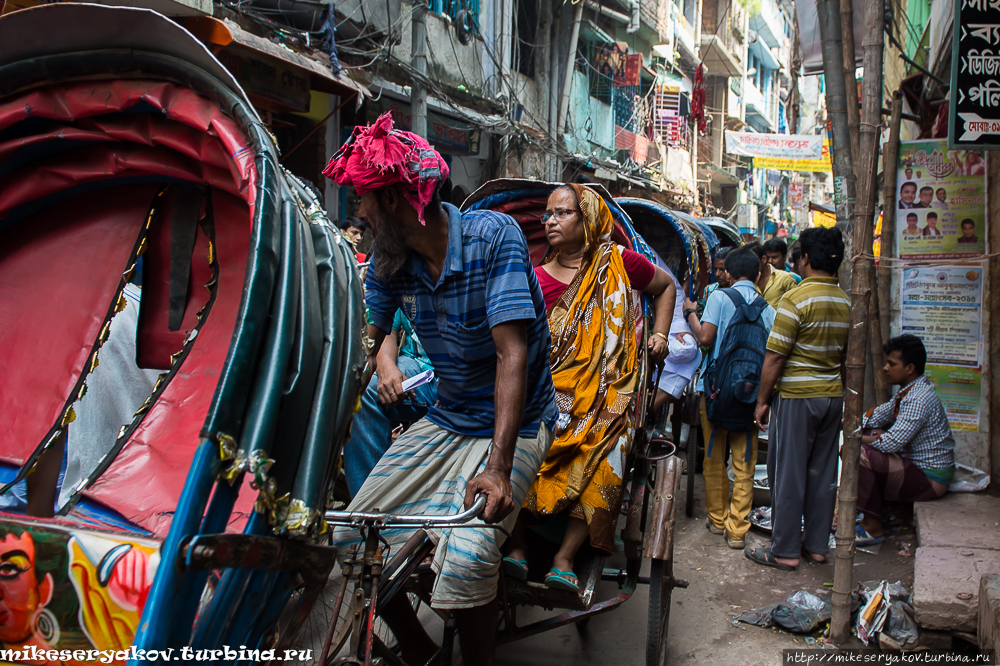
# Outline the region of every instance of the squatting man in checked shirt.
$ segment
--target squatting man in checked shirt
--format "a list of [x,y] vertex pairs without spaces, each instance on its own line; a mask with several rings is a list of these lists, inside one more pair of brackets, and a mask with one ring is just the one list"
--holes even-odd
[[864,516],[857,529],[856,545],[870,545],[884,540],[884,531],[881,521],[884,500],[907,502],[932,500],[942,497],[948,489],[955,471],[954,449],[955,443],[945,411],[932,383],[924,374],[927,353],[921,339],[914,335],[906,334],[889,340],[884,346],[886,361],[884,370],[890,383],[901,388],[894,398],[872,409],[865,415],[859,473],[857,506]]
[[[343,186],[353,186],[362,200],[359,215],[373,230],[372,264],[366,278],[366,300],[369,310],[370,362],[377,367],[379,399],[386,405],[403,398],[402,373],[378,353],[399,308],[413,326],[436,372],[438,401],[386,451],[358,491],[348,510],[416,514],[453,515],[471,507],[477,494],[488,496],[481,520],[500,524],[509,532],[551,444],[557,411],[549,364],[550,337],[543,295],[532,265],[523,233],[512,217],[491,211],[462,212],[440,200],[439,187],[449,173],[443,158],[418,135],[394,129],[390,114],[385,114],[372,125],[357,128],[323,173]],[[454,611],[465,665],[491,665],[498,612],[496,600],[503,533],[484,527],[430,533],[436,542],[433,566],[437,573],[431,607]],[[389,602],[381,615],[399,640],[404,661],[414,665],[431,663],[440,649],[424,630],[404,595]],[[358,540],[357,529],[339,528],[334,535],[334,546],[345,549]],[[412,530],[392,529],[382,533],[394,552],[411,536]]]

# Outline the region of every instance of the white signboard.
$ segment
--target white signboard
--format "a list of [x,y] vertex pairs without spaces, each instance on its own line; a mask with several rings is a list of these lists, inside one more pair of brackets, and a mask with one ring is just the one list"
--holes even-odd
[[795,135],[734,132],[726,130],[725,135],[726,150],[728,154],[752,157],[811,160],[818,160],[822,158],[823,140],[823,135]]
[[980,365],[980,351],[983,271],[980,265],[907,268],[903,270],[902,293],[901,332],[914,334],[922,339],[927,351],[927,363],[975,367]]

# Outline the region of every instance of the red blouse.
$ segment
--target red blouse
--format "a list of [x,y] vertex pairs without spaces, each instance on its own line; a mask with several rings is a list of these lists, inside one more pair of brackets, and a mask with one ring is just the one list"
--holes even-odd
[[[632,250],[622,248],[621,252],[625,269],[632,287],[640,291],[646,288],[651,282],[655,274],[655,265],[642,255]],[[535,268],[536,275],[542,290],[547,310],[551,309],[569,285],[559,281],[540,266]]]

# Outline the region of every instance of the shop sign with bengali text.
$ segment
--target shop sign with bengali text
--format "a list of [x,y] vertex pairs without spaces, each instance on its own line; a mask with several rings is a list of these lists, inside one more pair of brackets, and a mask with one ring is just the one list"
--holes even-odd
[[775,169],[783,171],[813,172],[826,173],[832,172],[832,165],[829,139],[822,139],[821,159],[797,159],[775,158],[754,158],[754,167],[761,168]]
[[737,155],[758,158],[773,158],[791,160],[816,160],[822,158],[822,135],[796,135],[727,131],[725,133],[726,154]]
[[[441,152],[456,155],[480,155],[482,131],[459,121],[444,117],[429,111],[427,117],[428,142]],[[371,121],[388,110],[392,115],[395,128],[410,131],[411,127],[411,109],[408,103],[383,98],[379,103],[365,105],[371,107],[370,114],[375,114]]]
[[900,258],[914,260],[960,260],[980,257],[984,254],[986,233],[985,180],[986,163],[979,150],[949,150],[944,140],[901,142],[897,167],[895,224],[896,244]]
[[255,95],[298,111],[308,111],[310,106],[310,81],[309,76],[272,58],[265,56],[246,56],[223,52],[221,55],[223,64],[235,77],[241,86],[248,94]]
[[837,221],[836,214],[819,211],[813,211],[812,216],[812,222],[814,227],[832,228],[836,226]]
[[1000,149],[1000,3],[996,0],[954,0],[955,14],[953,36],[951,95],[949,107],[949,148],[966,147]]

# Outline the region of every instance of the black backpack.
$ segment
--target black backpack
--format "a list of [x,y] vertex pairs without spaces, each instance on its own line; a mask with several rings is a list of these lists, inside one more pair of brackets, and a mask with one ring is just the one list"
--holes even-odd
[[731,299],[736,309],[720,343],[718,356],[709,363],[704,378],[706,408],[708,420],[716,426],[734,432],[749,431],[755,428],[754,412],[758,395],[767,340],[770,332],[762,317],[762,313],[769,305],[759,293],[751,303],[747,303],[734,287],[719,290]]

